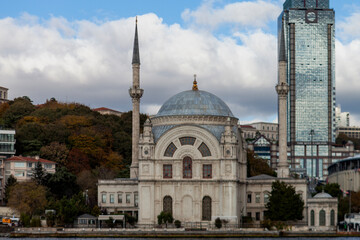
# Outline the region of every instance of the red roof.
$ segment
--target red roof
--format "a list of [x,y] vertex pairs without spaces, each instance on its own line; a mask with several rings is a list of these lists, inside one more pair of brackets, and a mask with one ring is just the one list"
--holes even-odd
[[102,107],[93,109],[91,110],[95,111],[109,111],[121,113],[122,112],[120,112],[116,110],[110,109],[105,107]]
[[40,158],[37,159],[33,157],[14,156],[5,160],[8,161],[21,161],[30,162],[34,162],[49,163],[56,164],[55,162],[48,160]]

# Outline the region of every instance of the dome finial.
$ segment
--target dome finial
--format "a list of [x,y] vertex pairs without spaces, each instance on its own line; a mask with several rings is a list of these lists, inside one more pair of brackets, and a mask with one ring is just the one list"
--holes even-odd
[[194,91],[198,91],[198,88],[196,78],[196,76],[198,75],[194,74],[194,78],[192,90]]

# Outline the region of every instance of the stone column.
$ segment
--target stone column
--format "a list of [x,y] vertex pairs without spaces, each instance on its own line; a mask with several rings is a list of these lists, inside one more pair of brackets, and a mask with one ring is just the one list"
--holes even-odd
[[279,84],[275,87],[278,94],[278,107],[279,129],[279,161],[277,169],[278,178],[289,178],[290,174],[289,173],[289,167],[287,159],[287,98],[289,90],[289,86],[286,82],[286,61],[279,61]]

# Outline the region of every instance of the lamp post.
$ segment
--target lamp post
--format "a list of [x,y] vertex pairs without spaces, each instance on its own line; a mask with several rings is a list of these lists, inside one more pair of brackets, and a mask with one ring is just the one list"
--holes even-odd
[[313,129],[311,129],[309,135],[310,135],[311,147],[311,162],[310,160],[311,166],[311,177],[315,177],[313,176],[317,174],[314,174],[314,171],[313,166],[314,168],[313,159],[313,138],[314,134],[315,134]]

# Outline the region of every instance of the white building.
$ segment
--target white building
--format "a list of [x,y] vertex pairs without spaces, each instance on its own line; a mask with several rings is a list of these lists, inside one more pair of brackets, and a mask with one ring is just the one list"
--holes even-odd
[[350,113],[348,112],[341,112],[341,107],[339,104],[335,109],[335,115],[336,127],[349,127],[350,125]]
[[[197,82],[195,77],[192,90],[180,92],[169,99],[164,103],[157,114],[146,121],[144,125],[143,133],[135,137],[139,140],[132,143],[133,155],[131,170],[131,179],[98,180],[98,205],[110,212],[133,212],[138,211],[138,225],[156,224],[158,215],[163,211],[172,213],[173,217],[184,223],[199,222],[203,224],[214,222],[217,217],[236,224],[240,223],[242,216],[251,215],[255,222],[259,222],[264,219],[265,204],[271,191],[271,184],[277,180],[283,181],[295,187],[296,192],[301,194],[304,201],[303,225],[307,225],[309,218],[308,208],[320,210],[326,206],[316,201],[316,206],[308,204],[311,197],[308,193],[306,181],[301,179],[291,179],[288,173],[286,154],[286,146],[279,149],[285,157],[280,163],[278,167],[280,179],[264,175],[251,178],[247,178],[247,165],[246,148],[238,126],[238,120],[232,113],[226,103],[213,94],[198,89]],[[133,101],[133,132],[139,132],[139,104],[143,91],[140,87],[139,70],[140,63],[139,59],[137,35],[136,30],[133,63],[133,86],[129,91]],[[286,131],[281,131],[281,139],[286,140]],[[129,201],[124,205],[124,194],[128,194]],[[336,222],[327,228],[335,230]]]

